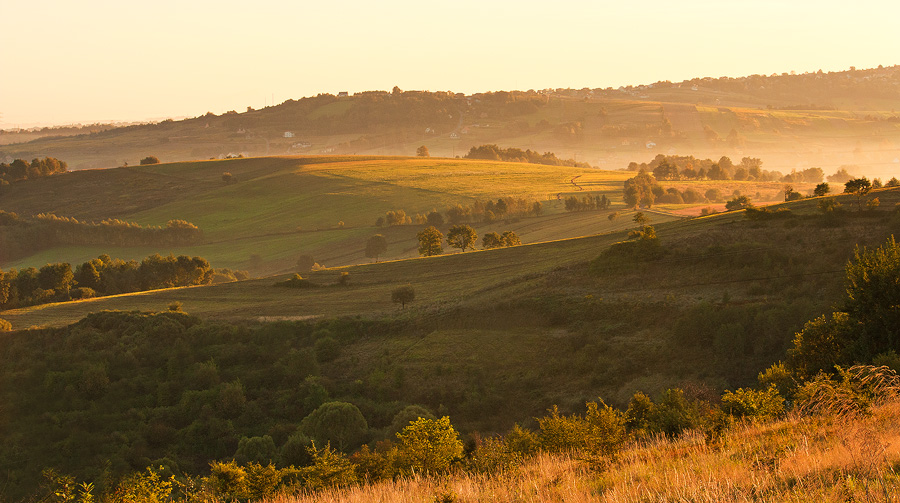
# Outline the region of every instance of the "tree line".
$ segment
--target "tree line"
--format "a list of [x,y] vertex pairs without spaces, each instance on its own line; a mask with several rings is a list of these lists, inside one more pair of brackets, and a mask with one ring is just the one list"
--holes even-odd
[[73,217],[58,216],[51,213],[44,213],[28,218],[24,218],[15,213],[0,210],[0,260],[9,260],[26,256],[38,250],[64,245],[101,245],[124,246],[177,245],[196,244],[202,240],[202,231],[195,225],[187,221],[175,219],[168,221],[165,226],[146,226],[117,219],[106,219],[99,222],[83,221]]
[[711,188],[702,193],[694,188],[687,188],[682,191],[672,187],[664,189],[657,183],[657,178],[642,169],[635,177],[625,180],[623,188],[623,200],[626,205],[632,207],[643,207],[648,208],[657,203],[666,204],[700,203],[709,202],[719,202],[723,200],[723,194],[719,189]]
[[19,270],[0,271],[0,310],[11,309],[25,306],[172,287],[198,285],[243,279],[248,277],[245,272],[225,269],[214,270],[207,260],[200,257],[151,255],[141,261],[114,259],[105,254],[73,268],[68,262],[48,264],[38,269],[33,267]]
[[421,225],[442,226],[446,222],[453,224],[484,222],[488,223],[503,219],[530,216],[539,216],[543,211],[543,205],[540,201],[536,201],[523,198],[507,197],[495,200],[477,200],[471,205],[457,204],[448,208],[442,213],[435,209],[424,214],[408,215],[405,210],[400,209],[387,211],[385,215],[376,219],[376,227],[417,224]]
[[46,157],[42,159],[35,158],[30,163],[22,159],[16,159],[11,163],[0,163],[0,187],[19,181],[44,177],[67,172],[67,163],[52,157]]
[[605,210],[609,208],[611,204],[611,200],[604,194],[598,195],[593,195],[589,194],[579,199],[578,197],[573,195],[566,198],[564,201],[566,211],[578,211],[601,210]]
[[742,180],[768,182],[803,183],[819,183],[823,181],[825,176],[822,169],[814,167],[786,174],[776,171],[770,171],[762,169],[763,161],[757,158],[743,157],[737,165],[728,156],[722,156],[717,162],[710,159],[698,159],[692,156],[667,156],[659,153],[655,158],[648,163],[630,162],[627,169],[631,171],[650,171],[657,180]]
[[[474,249],[478,238],[477,232],[468,224],[451,225],[445,238],[447,244],[464,252],[468,249]],[[434,226],[429,226],[418,233],[417,238],[419,243],[418,251],[421,256],[432,256],[444,254],[443,246],[444,234]],[[482,248],[489,249],[522,245],[521,240],[514,231],[509,230],[502,233],[491,232],[484,235],[482,239]]]
[[464,157],[470,159],[496,160],[510,162],[520,162],[545,165],[578,167],[591,168],[590,164],[582,162],[578,162],[573,159],[561,159],[551,152],[546,152],[542,154],[529,149],[523,150],[516,148],[505,148],[500,147],[495,144],[486,144],[475,147],[471,147],[470,150]]

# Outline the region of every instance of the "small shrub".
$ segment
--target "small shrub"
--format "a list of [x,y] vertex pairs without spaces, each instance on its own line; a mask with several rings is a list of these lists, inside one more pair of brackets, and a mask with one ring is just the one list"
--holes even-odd
[[463,445],[450,422],[449,417],[445,416],[440,419],[432,419],[420,418],[410,424],[397,434],[398,442],[398,462],[402,471],[418,473],[438,473],[447,471],[450,467],[451,463],[463,455]]
[[722,397],[722,407],[724,411],[736,417],[741,417],[763,419],[771,419],[781,416],[785,409],[785,402],[775,385],[771,385],[766,391],[740,388],[732,392],[727,390]]
[[0,318],[0,332],[11,331],[12,329],[12,324],[8,321],[4,319]]
[[140,160],[140,164],[143,165],[147,165],[158,164],[161,162],[160,161],[157,157],[153,156],[149,156]]
[[221,500],[228,501],[245,499],[247,496],[247,492],[246,470],[233,460],[225,463],[214,461],[210,463],[211,470],[209,476],[204,478],[204,486]]
[[164,477],[160,474],[162,467],[156,470],[148,467],[146,472],[135,472],[124,478],[118,485],[111,498],[111,503],[129,503],[133,502],[152,503],[162,503],[170,501],[170,496],[172,492],[174,481],[174,476]]
[[346,487],[357,482],[355,466],[349,459],[340,452],[335,450],[328,444],[320,450],[313,444],[309,449],[309,453],[313,461],[312,465],[302,470],[306,487],[313,490],[331,487]]
[[309,280],[304,278],[299,274],[295,274],[294,276],[286,280],[275,283],[274,286],[280,287],[295,288],[315,288],[319,286],[313,283]]
[[615,455],[626,440],[624,414],[600,402],[587,402],[585,416],[576,415],[566,416],[560,415],[556,406],[550,410],[551,414],[537,420],[540,427],[539,441],[542,448],[550,452],[564,453],[569,452],[578,452],[590,458]]

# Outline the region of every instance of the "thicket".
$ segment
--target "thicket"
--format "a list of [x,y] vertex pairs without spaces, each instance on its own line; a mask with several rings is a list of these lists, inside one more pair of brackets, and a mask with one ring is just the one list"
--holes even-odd
[[510,162],[521,162],[546,165],[580,167],[591,168],[590,164],[582,162],[578,162],[573,159],[561,159],[551,152],[546,152],[542,154],[529,150],[523,150],[516,148],[502,148],[494,144],[473,146],[464,158],[473,159],[496,160]]
[[42,159],[33,159],[30,163],[22,159],[16,159],[10,164],[0,163],[0,187],[7,185],[13,182],[44,177],[67,172],[67,163],[51,157],[46,157]]
[[167,222],[165,226],[146,226],[117,219],[106,219],[99,222],[82,221],[72,217],[62,217],[47,212],[28,218],[24,218],[15,213],[0,210],[0,260],[11,260],[29,255],[43,249],[66,245],[150,246],[155,245],[177,245],[196,244],[202,240],[203,233],[197,226],[187,221],[174,219]]
[[73,270],[69,263],[47,264],[39,269],[31,268],[19,270],[0,271],[0,310],[53,302],[58,302],[163,288],[208,284],[214,282],[232,281],[247,278],[246,272],[224,269],[214,270],[204,258],[185,256],[163,256],[156,254],[139,261],[115,259],[105,255],[79,265]]

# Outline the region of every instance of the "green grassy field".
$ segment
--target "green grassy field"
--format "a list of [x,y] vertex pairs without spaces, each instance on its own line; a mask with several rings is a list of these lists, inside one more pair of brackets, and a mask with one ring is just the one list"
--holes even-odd
[[[362,253],[368,236],[384,232],[391,242],[385,258],[404,258],[417,256],[415,236],[421,226],[375,227],[376,220],[390,210],[403,210],[411,217],[436,209],[441,212],[454,205],[510,197],[542,201],[546,216],[475,227],[480,232],[515,230],[526,243],[587,235],[624,228],[624,222],[608,222],[605,211],[564,215],[561,199],[570,194],[602,193],[614,201],[614,209],[621,209],[621,183],[633,174],[578,168],[452,159],[341,157],[277,157],[177,163],[68,173],[62,176],[24,182],[3,197],[2,209],[28,216],[46,212],[88,220],[117,218],[149,225],[164,225],[170,219],[188,220],[204,230],[204,243],[191,246],[120,248],[101,246],[52,249],[0,265],[5,268],[38,267],[52,261],[80,262],[104,253],[130,260],[158,252],[204,256],[216,266],[250,270],[257,275],[290,270],[300,255],[312,255],[319,263],[332,266],[366,262]],[[228,186],[221,180],[223,172],[231,173],[239,182]],[[570,182],[575,177],[583,191]]]

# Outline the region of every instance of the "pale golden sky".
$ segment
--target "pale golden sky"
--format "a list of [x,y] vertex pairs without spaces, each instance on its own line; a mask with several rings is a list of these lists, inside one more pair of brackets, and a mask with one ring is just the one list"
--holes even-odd
[[284,101],[322,93],[399,88],[472,92],[521,89],[602,87],[694,78],[874,67],[900,64],[900,38],[897,34],[900,1],[683,0],[609,1],[404,0],[319,2],[264,0],[250,1],[2,0],[0,39],[0,128],[114,120],[125,121],[239,111]]

